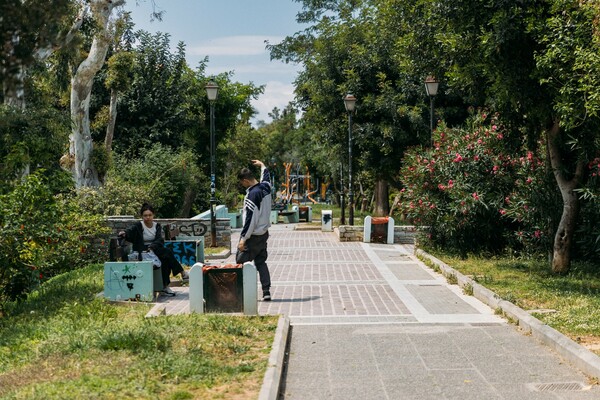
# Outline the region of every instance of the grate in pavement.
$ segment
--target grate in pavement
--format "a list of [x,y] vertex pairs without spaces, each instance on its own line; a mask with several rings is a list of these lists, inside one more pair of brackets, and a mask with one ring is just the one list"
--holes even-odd
[[562,382],[558,383],[548,383],[536,384],[534,388],[539,392],[553,392],[576,391],[582,391],[586,387],[579,382]]

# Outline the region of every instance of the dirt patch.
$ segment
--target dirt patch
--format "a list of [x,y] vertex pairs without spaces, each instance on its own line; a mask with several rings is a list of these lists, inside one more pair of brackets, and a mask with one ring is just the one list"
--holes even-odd
[[600,336],[579,336],[581,337],[576,337],[574,340],[581,345],[587,349],[591,351],[600,356]]

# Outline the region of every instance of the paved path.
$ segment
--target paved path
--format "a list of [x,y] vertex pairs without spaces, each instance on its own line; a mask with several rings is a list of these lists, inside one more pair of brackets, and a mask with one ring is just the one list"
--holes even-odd
[[[273,283],[273,301],[259,303],[259,314],[287,314],[291,322],[289,352],[280,399],[474,399],[600,399],[600,387],[589,383],[584,375],[568,365],[546,347],[519,332],[485,305],[472,297],[464,295],[456,285],[451,285],[413,256],[413,246],[338,242],[334,233],[294,230],[294,225],[274,225],[271,230],[268,261]],[[179,293],[176,301],[168,300],[167,313],[189,312],[186,288],[175,288]],[[231,243],[238,243],[235,233]]]

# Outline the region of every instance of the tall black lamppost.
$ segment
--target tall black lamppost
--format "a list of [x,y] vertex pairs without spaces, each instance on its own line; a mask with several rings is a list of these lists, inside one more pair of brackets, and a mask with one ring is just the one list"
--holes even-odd
[[352,115],[355,109],[356,101],[357,100],[355,96],[351,94],[347,94],[344,98],[344,102],[346,110],[348,114],[349,125],[348,130],[348,144],[349,166],[349,189],[348,193],[349,199],[348,198],[349,216],[349,225],[354,225],[354,204],[353,187],[352,164]]
[[340,183],[341,191],[340,196],[341,202],[340,200],[341,210],[340,221],[340,225],[345,225],[346,221],[345,220],[345,196],[344,179],[343,162],[341,162],[340,165]]
[[211,191],[210,206],[211,230],[211,247],[217,247],[216,232],[216,200],[215,193],[216,189],[215,174],[215,129],[214,104],[217,98],[219,86],[211,80],[205,87],[210,106],[210,154],[211,182],[210,187]]
[[437,94],[439,82],[435,77],[430,75],[425,80],[425,85],[427,94],[430,99],[430,127],[431,143],[433,146],[434,117],[434,98]]

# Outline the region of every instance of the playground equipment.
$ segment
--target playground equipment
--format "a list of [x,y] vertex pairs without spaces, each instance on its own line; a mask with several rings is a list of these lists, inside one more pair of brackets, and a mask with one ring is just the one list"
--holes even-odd
[[[313,182],[308,166],[304,174],[300,174],[300,166],[297,166],[296,173],[292,173],[293,163],[283,163],[285,170],[284,182],[281,185],[282,189],[277,194],[275,201],[276,204],[298,204],[309,201],[316,205],[319,202],[313,198],[313,195],[318,192],[318,181],[313,190]],[[322,194],[321,198],[325,198]],[[324,188],[326,189],[328,185]]]

